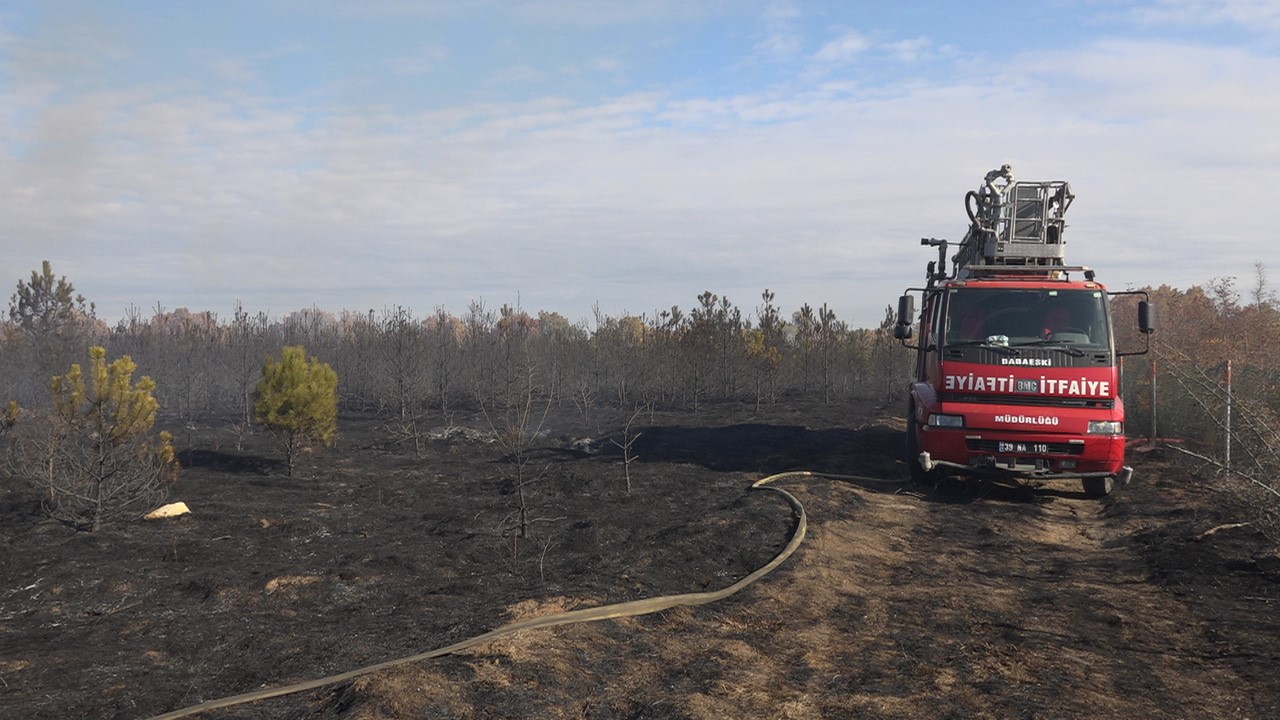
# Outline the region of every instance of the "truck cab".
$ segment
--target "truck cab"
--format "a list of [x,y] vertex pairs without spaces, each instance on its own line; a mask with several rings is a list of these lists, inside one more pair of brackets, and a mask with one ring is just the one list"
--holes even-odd
[[[948,272],[946,268],[948,241],[926,238],[921,243],[939,248],[938,261],[929,263],[926,287],[910,289],[900,300],[896,335],[918,353],[907,402],[907,459],[913,478],[921,480],[945,473],[1019,480],[1079,479],[1088,495],[1100,496],[1129,481],[1133,470],[1125,464],[1124,408],[1120,390],[1120,358],[1127,353],[1115,348],[1109,293],[1089,268],[1065,265],[1064,214],[1073,197],[1066,182],[1015,182],[1008,165],[988,174],[979,190],[965,197],[971,223]],[[1144,334],[1153,330],[1153,312],[1140,291],[1138,327]],[[920,315],[914,315],[916,293],[922,301]]]

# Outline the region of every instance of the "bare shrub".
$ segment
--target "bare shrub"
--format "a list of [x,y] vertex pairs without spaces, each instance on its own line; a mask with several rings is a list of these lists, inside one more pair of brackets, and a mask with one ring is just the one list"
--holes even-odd
[[623,427],[621,443],[615,439],[610,441],[622,451],[626,492],[629,496],[632,488],[631,477],[631,464],[639,458],[634,451],[634,444],[643,433],[633,430],[634,424],[644,411],[652,411],[652,404],[638,404]]
[[499,531],[502,537],[511,539],[511,558],[518,561],[522,541],[530,536],[532,525],[562,519],[534,515],[532,487],[546,475],[550,465],[538,465],[535,451],[553,403],[539,381],[538,368],[531,351],[533,325],[530,318],[517,309],[504,305],[496,329],[495,341],[498,349],[496,372],[497,383],[487,402],[481,401],[480,406],[503,453],[502,473],[514,490],[514,506],[502,522]]

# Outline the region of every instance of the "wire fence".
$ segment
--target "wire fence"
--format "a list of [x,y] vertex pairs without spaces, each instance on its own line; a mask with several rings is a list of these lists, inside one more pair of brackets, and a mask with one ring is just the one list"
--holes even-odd
[[1152,368],[1159,367],[1160,373],[1151,373],[1149,388],[1160,388],[1151,407],[1151,437],[1157,440],[1167,427],[1177,428],[1176,436],[1186,441],[1166,443],[1172,449],[1196,463],[1198,472],[1216,478],[1229,498],[1239,503],[1270,538],[1280,541],[1280,415],[1272,405],[1276,396],[1268,391],[1275,381],[1266,370],[1249,366],[1236,368],[1231,360],[1208,365],[1169,344],[1160,343],[1155,346]]

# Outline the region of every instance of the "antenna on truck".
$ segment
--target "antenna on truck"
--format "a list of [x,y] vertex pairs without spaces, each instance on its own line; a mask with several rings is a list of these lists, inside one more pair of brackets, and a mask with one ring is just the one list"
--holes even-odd
[[920,245],[938,247],[938,260],[928,262],[926,276],[927,288],[932,288],[936,282],[948,279],[946,268],[946,254],[949,240],[935,238],[922,238]]

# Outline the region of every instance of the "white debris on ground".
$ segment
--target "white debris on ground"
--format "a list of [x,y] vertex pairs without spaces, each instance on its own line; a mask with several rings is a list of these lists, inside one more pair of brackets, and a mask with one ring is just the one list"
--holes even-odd
[[426,436],[430,439],[451,442],[466,442],[490,444],[496,441],[496,433],[489,431],[483,431],[467,427],[454,425],[435,428],[428,431]]
[[189,514],[190,510],[184,502],[176,502],[164,505],[152,511],[144,516],[145,519],[152,520],[174,517]]

